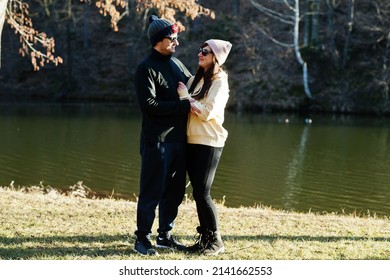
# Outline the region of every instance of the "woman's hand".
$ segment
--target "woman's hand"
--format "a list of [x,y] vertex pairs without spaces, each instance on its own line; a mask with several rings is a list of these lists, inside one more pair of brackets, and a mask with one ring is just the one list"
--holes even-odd
[[199,110],[197,106],[199,103],[199,102],[192,98],[188,99],[190,100],[191,112],[196,114],[200,114],[201,112],[200,108]]
[[188,94],[188,90],[185,84],[181,82],[179,82],[178,85],[177,91],[179,96],[181,100],[185,99],[189,99],[190,97],[189,92]]

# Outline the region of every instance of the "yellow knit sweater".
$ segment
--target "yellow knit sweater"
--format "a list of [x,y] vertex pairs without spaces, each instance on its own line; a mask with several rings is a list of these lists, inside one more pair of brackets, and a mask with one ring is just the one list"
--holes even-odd
[[[227,130],[223,126],[225,109],[229,96],[229,89],[227,72],[223,72],[218,73],[213,82],[206,96],[202,99],[195,102],[196,107],[200,110],[200,113],[189,112],[189,115],[187,127],[187,142],[193,144],[201,144],[216,147],[223,147],[227,138],[228,134]],[[195,88],[194,93],[199,92],[203,85],[203,78]],[[190,87],[195,77],[191,77],[186,86]]]

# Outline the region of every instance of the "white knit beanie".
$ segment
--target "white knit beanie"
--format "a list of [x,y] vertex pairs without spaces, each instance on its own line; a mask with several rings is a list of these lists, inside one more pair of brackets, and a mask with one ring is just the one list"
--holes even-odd
[[209,45],[219,64],[220,65],[222,65],[226,60],[231,49],[232,45],[230,42],[222,40],[216,39],[210,39],[205,42],[205,43]]

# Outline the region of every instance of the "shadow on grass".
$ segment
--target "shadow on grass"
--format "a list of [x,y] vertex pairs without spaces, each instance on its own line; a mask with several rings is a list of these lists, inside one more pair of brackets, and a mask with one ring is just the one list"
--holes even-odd
[[[356,241],[354,242],[363,241],[388,242],[390,242],[390,238],[384,237],[371,237],[349,236],[312,236],[304,235],[292,236],[270,235],[259,235],[257,236],[245,237],[251,240],[259,240],[263,241],[274,242],[280,240],[295,241],[310,242],[315,241],[320,242],[324,242],[329,243],[327,242],[349,241]],[[232,239],[238,240],[241,238],[236,236],[231,236]]]
[[127,235],[111,235],[90,236],[82,235],[80,236],[59,236],[37,237],[0,237],[0,259],[16,260],[25,259],[59,259],[67,257],[80,258],[103,258],[111,256],[116,256],[134,254],[133,249],[135,239]]
[[[133,247],[135,239],[133,236],[125,235],[111,235],[92,236],[83,235],[79,236],[60,236],[38,237],[0,237],[0,259],[7,260],[33,259],[37,260],[42,259],[57,259],[72,258],[76,259],[89,258],[106,258],[124,256],[134,254]],[[390,242],[390,238],[382,237],[339,236],[309,236],[305,235],[293,236],[267,235],[245,236],[237,236],[227,235],[222,238],[227,241],[267,242],[272,243],[280,240],[284,240],[296,242],[322,242],[326,243],[342,241],[360,242],[365,241],[386,242]],[[189,236],[179,236],[179,238],[187,241],[191,239]],[[233,252],[235,248],[230,248]]]

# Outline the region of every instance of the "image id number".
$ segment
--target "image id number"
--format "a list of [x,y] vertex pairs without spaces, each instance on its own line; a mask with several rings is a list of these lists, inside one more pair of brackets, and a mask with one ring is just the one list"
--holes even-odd
[[213,274],[211,275],[272,275],[272,267],[213,267]]

